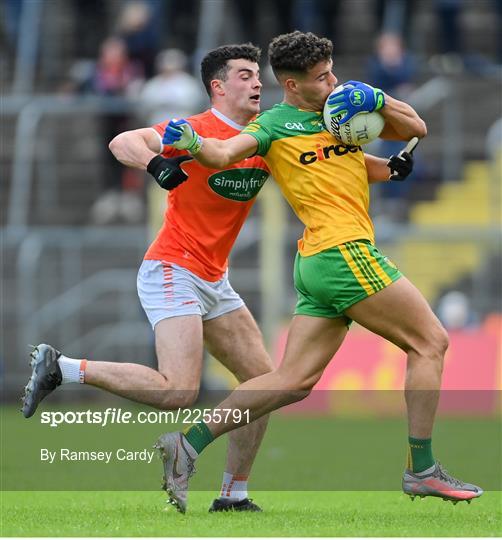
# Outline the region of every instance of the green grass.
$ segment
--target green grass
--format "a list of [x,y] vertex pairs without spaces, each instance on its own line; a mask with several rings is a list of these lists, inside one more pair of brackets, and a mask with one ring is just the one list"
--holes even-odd
[[[250,485],[254,491],[399,491],[406,456],[407,431],[405,418],[342,418],[322,416],[273,415],[253,468]],[[38,415],[27,420],[11,407],[1,409],[2,436],[0,444],[1,486],[4,491],[141,491],[156,490],[160,487],[161,465],[157,457],[151,462],[77,462],[57,461],[54,465],[40,460],[40,448],[47,448],[54,452],[60,449],[113,451],[119,448],[150,451],[160,432],[175,430],[174,425],[120,425],[103,427],[90,425],[70,425],[53,428],[41,424]],[[487,491],[502,491],[501,472],[501,424],[498,418],[453,418],[438,420],[433,441],[435,455],[454,476],[481,486]],[[198,472],[191,481],[192,491],[210,491],[218,488],[225,465],[227,438],[222,437],[204,451],[197,462]]]
[[182,515],[170,508],[166,511],[163,494],[154,492],[3,492],[2,497],[2,536],[9,536],[183,536],[433,536],[501,536],[501,492],[488,492],[470,505],[463,503],[455,505],[431,498],[412,501],[400,492],[365,492],[254,492],[255,499],[264,509],[263,514],[210,514],[206,511],[215,493],[208,492],[194,492],[190,494],[188,514]]
[[[144,425],[114,426],[71,425],[54,428],[41,424],[38,415],[26,421],[13,407],[2,407],[0,447],[1,513],[1,535],[6,536],[217,536],[502,536],[501,500],[501,424],[499,418],[440,418],[435,427],[434,453],[454,475],[482,486],[487,492],[470,505],[462,502],[455,506],[434,498],[411,501],[399,491],[406,451],[406,424],[404,418],[348,418],[329,416],[274,415],[254,466],[250,481],[251,495],[264,510],[264,514],[209,514],[207,510],[219,487],[225,465],[226,437],[219,439],[205,450],[197,461],[198,472],[192,480],[188,514],[182,516],[171,508],[165,509],[165,495],[160,492],[161,463],[157,458],[150,464],[136,462],[104,464],[89,462],[47,464],[40,461],[40,449],[69,447],[79,450],[150,449],[160,433],[173,430],[173,425]],[[88,408],[74,405],[72,410]]]

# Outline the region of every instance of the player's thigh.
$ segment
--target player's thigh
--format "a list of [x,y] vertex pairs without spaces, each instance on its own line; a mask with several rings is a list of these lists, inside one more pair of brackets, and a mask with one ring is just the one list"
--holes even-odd
[[204,296],[201,291],[205,284],[200,278],[188,270],[169,261],[157,260],[144,260],[139,270],[137,282],[138,294],[143,308],[154,330],[159,372],[166,377],[169,389],[199,389],[202,363],[202,317],[205,313]]
[[330,318],[296,315],[293,319],[289,331],[284,356],[278,371],[282,377],[287,379],[288,385],[296,389],[302,389],[309,390],[318,381],[326,367],[341,345],[348,331],[347,321],[344,317]]
[[203,346],[202,320],[200,315],[186,315],[166,318],[158,322],[155,327],[155,341],[159,372],[166,377],[170,386],[182,390],[199,389],[202,370]]
[[234,374],[239,381],[244,381],[272,370],[273,364],[265,348],[262,335],[253,317],[246,306],[244,306],[204,322],[203,327],[204,342],[208,351]]
[[421,293],[407,278],[402,277],[382,290],[356,303],[345,311],[346,315],[371,331],[387,339],[406,351],[413,350],[421,353],[430,346],[436,350],[447,349],[447,336],[446,332]]

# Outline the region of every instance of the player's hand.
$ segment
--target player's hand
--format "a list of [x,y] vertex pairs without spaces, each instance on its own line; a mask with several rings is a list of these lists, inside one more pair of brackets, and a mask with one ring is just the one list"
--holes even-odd
[[388,161],[387,164],[391,171],[389,178],[392,181],[401,181],[405,180],[408,175],[412,172],[413,166],[413,159],[412,155],[406,152],[402,151],[396,156],[396,155],[391,156]]
[[188,150],[191,154],[195,154],[199,152],[202,146],[202,139],[193,129],[189,122],[184,119],[177,120],[173,119],[166,126],[162,141],[164,145],[170,145],[181,150]]
[[[330,111],[330,116],[335,116],[340,124],[345,123],[358,113],[377,111],[383,107],[385,103],[385,99],[383,91],[361,82],[352,80],[345,83],[342,91],[331,94],[328,98],[328,105],[334,107]],[[342,114],[343,115],[339,120],[338,117]]]
[[389,178],[392,181],[403,181],[412,171],[414,162],[412,154],[419,142],[418,137],[413,137],[402,151],[399,152],[397,156],[394,155],[389,158],[387,165],[391,171]]
[[153,176],[160,187],[169,191],[175,188],[182,183],[187,180],[188,176],[181,167],[181,163],[189,161],[194,159],[190,156],[185,155],[172,158],[164,158],[157,154],[149,163],[146,170]]

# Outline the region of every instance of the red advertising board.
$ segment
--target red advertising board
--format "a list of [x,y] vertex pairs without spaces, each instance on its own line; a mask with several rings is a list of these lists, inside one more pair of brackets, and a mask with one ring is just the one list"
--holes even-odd
[[[354,325],[340,349],[327,367],[322,377],[315,387],[316,392],[304,401],[288,408],[288,410],[323,410],[341,407],[340,401],[346,401],[346,408],[355,407],[348,395],[358,393],[356,409],[366,412],[371,409],[386,410],[403,409],[402,392],[374,392],[396,390],[403,391],[406,366],[406,355],[396,346],[360,327]],[[450,345],[446,355],[443,374],[440,408],[444,411],[478,413],[496,412],[501,388],[501,347],[500,318],[494,317],[481,327],[450,332]],[[287,335],[286,329],[280,336],[277,345],[277,358],[282,358]]]

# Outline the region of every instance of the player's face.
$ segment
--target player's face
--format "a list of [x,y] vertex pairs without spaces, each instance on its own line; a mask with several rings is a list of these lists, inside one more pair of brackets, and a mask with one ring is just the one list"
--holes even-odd
[[257,63],[242,59],[228,60],[229,68],[227,74],[227,79],[221,82],[225,100],[227,105],[232,107],[240,112],[254,116],[260,112],[260,97],[262,85],[259,78],[259,67]]
[[320,62],[308,70],[306,75],[297,80],[297,84],[298,92],[301,97],[303,102],[308,105],[309,110],[322,111],[326,100],[329,95],[334,89],[337,82],[337,78],[332,71],[333,63],[330,59],[328,62]]

